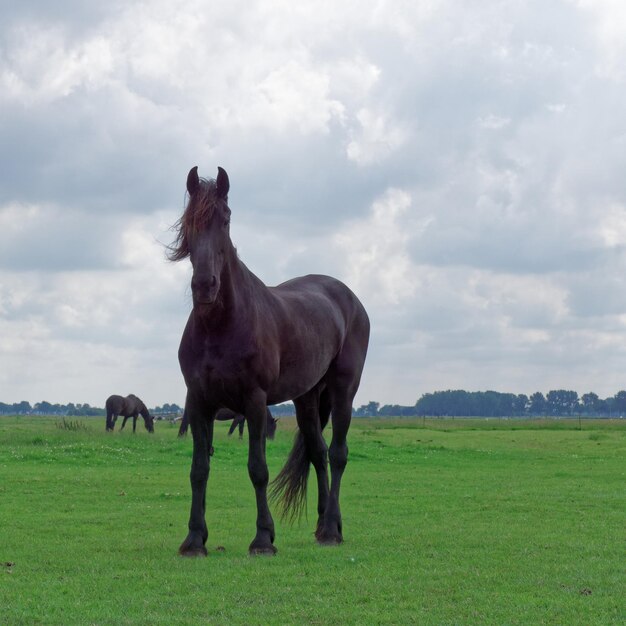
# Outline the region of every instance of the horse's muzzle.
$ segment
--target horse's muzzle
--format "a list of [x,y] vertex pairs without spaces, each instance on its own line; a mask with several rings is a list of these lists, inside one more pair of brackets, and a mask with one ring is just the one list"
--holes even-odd
[[217,299],[220,286],[220,279],[214,275],[209,279],[200,279],[196,277],[192,277],[191,286],[192,294],[194,306],[201,306],[212,305]]

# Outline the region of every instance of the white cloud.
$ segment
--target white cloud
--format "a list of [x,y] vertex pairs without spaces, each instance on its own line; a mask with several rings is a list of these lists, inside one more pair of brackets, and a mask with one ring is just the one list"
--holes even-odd
[[505,117],[501,117],[494,114],[490,114],[484,117],[483,117],[478,120],[478,124],[483,128],[491,130],[499,130],[509,125],[512,119]]
[[62,32],[57,28],[34,25],[20,29],[13,34],[15,45],[10,51],[6,61],[0,72],[0,87],[5,99],[11,99],[27,105],[41,104],[54,101],[68,96],[79,87],[94,88],[107,80],[113,69],[113,62],[110,42],[100,36],[82,42],[78,45],[69,47]]
[[270,72],[258,86],[258,97],[252,105],[252,118],[247,124],[264,126],[275,132],[283,132],[293,129],[304,134],[318,132],[328,132],[328,125],[333,118],[339,119],[343,116],[344,108],[340,102],[329,98],[329,79],[327,75],[310,67],[305,67],[294,62],[288,62],[287,64]]
[[622,82],[626,77],[623,60],[626,49],[626,5],[620,0],[577,0],[576,4],[582,8],[591,18],[595,37],[600,54],[596,61],[596,68],[599,74],[609,79]]
[[[342,254],[346,281],[369,302],[376,306],[396,305],[402,300],[413,296],[417,288],[414,276],[414,268],[407,250],[407,245],[411,233],[407,228],[411,221],[407,219],[411,203],[411,196],[400,189],[389,189],[383,197],[374,202],[369,216],[365,219],[346,224],[343,231],[336,234],[333,239],[337,254]],[[428,221],[428,217],[419,226],[423,228]]]
[[390,123],[385,114],[376,112],[366,109],[361,109],[356,114],[358,126],[347,146],[346,150],[348,158],[360,165],[369,165],[382,162],[405,142],[407,137],[407,132],[403,130],[397,125]]
[[606,209],[597,228],[600,239],[607,247],[613,248],[621,246],[626,247],[626,206],[615,204],[611,204]]

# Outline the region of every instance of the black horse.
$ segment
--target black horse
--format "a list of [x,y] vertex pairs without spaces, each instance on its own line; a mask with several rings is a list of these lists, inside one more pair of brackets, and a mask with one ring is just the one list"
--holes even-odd
[[[233,420],[228,432],[229,437],[238,427],[239,431],[239,437],[242,438],[245,424],[245,416],[229,409],[225,408],[219,410],[214,418],[219,421],[226,421]],[[275,436],[277,420],[272,415],[268,407],[266,415],[267,437],[272,441]],[[179,430],[178,435],[182,436],[186,435],[189,422],[188,416],[186,411],[184,411]]]
[[[239,259],[229,235],[230,211],[227,201],[229,178],[221,167],[215,181],[200,179],[195,166],[186,177],[189,201],[177,225],[177,235],[168,257],[174,261],[190,257],[193,268],[191,283],[193,307],[181,339],[178,357],[187,388],[186,406],[193,437],[193,452],[190,476],[192,495],[188,534],[178,551],[185,556],[205,555],[208,531],[205,519],[205,502],[215,415],[224,406],[247,417],[249,436],[248,471],[256,493],[257,510],[256,535],[248,548],[251,554],[274,554],[274,525],[267,501],[268,472],[265,453],[266,406],[293,399],[299,428],[289,458],[274,482],[274,495],[282,500],[284,514],[295,517],[304,509],[310,464],[314,465],[318,484],[318,517],[315,535],[320,544],[337,544],[343,541],[339,501],[340,485],[348,454],[347,439],[353,400],[359,385],[368,346],[370,325],[367,313],[357,297],[344,284],[329,276],[311,275],[293,279],[274,287],[267,287]],[[332,413],[331,448],[327,447],[322,433]],[[331,481],[329,486],[326,460],[330,461]]]
[[117,395],[112,395],[107,398],[106,403],[106,431],[113,431],[119,414],[125,418],[120,429],[121,431],[130,417],[133,417],[133,433],[136,433],[136,423],[139,415],[143,416],[145,428],[152,434],[154,431],[154,419],[143,402],[136,396],[132,394],[124,397]]

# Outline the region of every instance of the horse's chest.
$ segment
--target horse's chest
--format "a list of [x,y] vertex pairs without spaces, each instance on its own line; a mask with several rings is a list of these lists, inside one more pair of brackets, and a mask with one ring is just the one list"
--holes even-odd
[[188,367],[185,377],[192,386],[201,389],[212,396],[223,395],[229,396],[240,393],[244,389],[251,386],[251,365],[257,358],[255,353],[249,350],[233,349],[225,351],[219,346],[207,345],[200,358]]
[[232,398],[241,398],[257,388],[267,389],[272,379],[278,376],[280,364],[277,352],[268,348],[271,342],[263,335],[248,332],[240,326],[232,325],[232,327],[202,332],[193,327],[184,334],[179,351],[179,358],[184,377],[188,388],[199,392],[212,402],[228,406],[232,405]]

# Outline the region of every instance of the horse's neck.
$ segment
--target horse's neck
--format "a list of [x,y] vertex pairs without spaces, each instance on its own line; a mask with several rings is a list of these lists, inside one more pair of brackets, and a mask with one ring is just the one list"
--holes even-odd
[[208,323],[222,328],[230,323],[247,324],[251,323],[256,315],[258,299],[262,298],[267,289],[263,282],[236,257],[234,249],[232,255],[222,274],[219,296],[214,308],[203,321],[205,326]]
[[231,288],[235,295],[236,305],[238,310],[249,311],[255,311],[259,299],[263,298],[268,289],[266,285],[251,271],[247,267],[243,262],[238,260],[233,268],[234,272],[231,276]]

